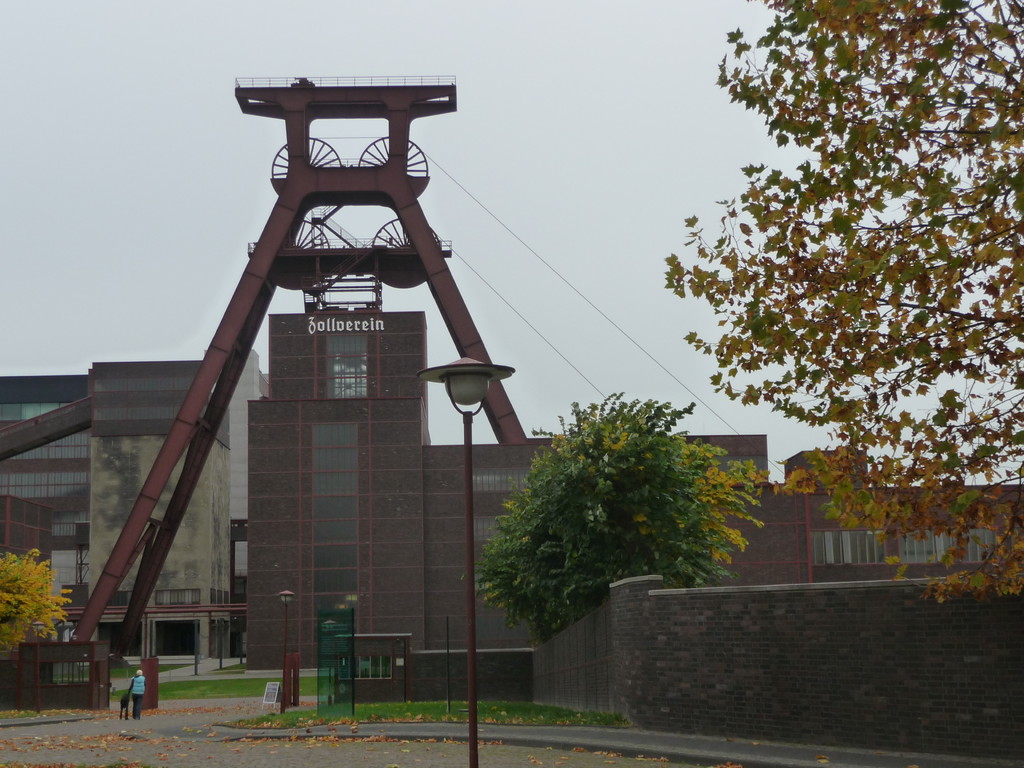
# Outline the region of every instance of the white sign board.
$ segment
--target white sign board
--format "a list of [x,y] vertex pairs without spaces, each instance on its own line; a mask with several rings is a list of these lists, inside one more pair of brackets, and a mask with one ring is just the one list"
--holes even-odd
[[281,682],[268,682],[266,685],[265,691],[262,703],[263,705],[279,703],[281,692]]

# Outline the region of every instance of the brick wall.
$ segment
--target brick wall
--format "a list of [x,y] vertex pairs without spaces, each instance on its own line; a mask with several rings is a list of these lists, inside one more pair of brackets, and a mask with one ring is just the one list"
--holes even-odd
[[534,691],[538,701],[548,704],[567,707],[575,710],[604,712],[615,711],[616,707],[612,700],[612,674],[615,667],[612,656],[610,610],[607,604],[562,633],[558,642],[548,643],[535,650],[533,662]]
[[[614,584],[607,610],[612,708],[640,727],[654,730],[873,748],[1016,758],[1024,741],[1024,723],[1019,716],[1024,667],[1018,641],[1024,631],[1024,600],[1009,597],[985,603],[967,599],[939,603],[922,599],[919,583],[891,582],[662,590],[660,577],[643,577]],[[589,650],[578,645],[575,627],[536,651],[539,659],[562,658],[565,669],[559,674],[538,661],[534,700],[553,703],[576,670],[592,661]],[[584,701],[590,695],[580,689],[574,696]]]
[[[528,649],[510,649],[506,650],[477,650],[477,692],[479,701],[533,701],[532,652]],[[412,653],[412,699],[416,701],[444,701],[449,692],[452,699],[465,701],[466,697],[466,655],[464,649],[454,650],[449,654],[443,651],[425,651]]]

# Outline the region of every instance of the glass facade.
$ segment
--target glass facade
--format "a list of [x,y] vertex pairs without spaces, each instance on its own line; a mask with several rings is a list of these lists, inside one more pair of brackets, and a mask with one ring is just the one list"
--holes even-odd
[[314,599],[319,608],[334,608],[351,601],[357,591],[358,541],[357,501],[358,483],[358,430],[354,423],[319,423],[311,426],[312,442],[311,452],[312,484],[311,525],[314,567]]
[[333,335],[326,337],[326,396],[333,399],[352,398],[362,398],[367,397],[368,368],[367,335]]

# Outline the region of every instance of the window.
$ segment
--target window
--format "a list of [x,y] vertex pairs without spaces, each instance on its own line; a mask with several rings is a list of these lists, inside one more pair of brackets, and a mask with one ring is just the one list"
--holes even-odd
[[337,497],[325,496],[313,499],[313,517],[321,519],[347,519],[356,517],[356,500],[354,496],[343,496]]
[[844,530],[840,531],[812,531],[813,563],[818,564],[867,564],[884,562],[884,544],[879,540],[877,532],[866,530]]
[[966,560],[975,562],[983,560],[996,543],[996,535],[994,531],[982,529],[974,529],[971,533],[971,539],[968,545]]
[[72,585],[76,583],[77,566],[76,561],[77,552],[66,550],[53,551],[51,558],[51,566],[54,573],[54,586],[56,591],[65,585]]
[[178,605],[199,604],[200,600],[200,589],[168,589],[166,590],[156,590],[155,595],[157,605]]
[[315,496],[330,495],[356,494],[356,474],[352,472],[313,472],[313,492]]
[[314,547],[314,568],[318,570],[322,569],[343,568],[355,568],[357,564],[356,546],[351,545],[338,545],[318,546]]
[[39,416],[68,404],[52,402],[50,403],[0,403],[0,421],[19,421]]
[[312,426],[313,445],[317,448],[322,448],[328,446],[346,446],[355,445],[357,440],[356,424],[346,423],[329,423],[327,424],[316,424]]
[[330,611],[344,609],[357,609],[358,597],[354,594],[346,594],[344,595],[319,595],[314,597],[314,606],[317,611]]
[[338,569],[334,570],[314,570],[314,591],[321,594],[330,593],[348,593],[357,591],[357,572],[353,569]]
[[391,679],[391,675],[392,660],[390,656],[359,656],[356,661],[357,673],[357,678],[362,679]]
[[[947,534],[928,533],[924,538],[919,539],[911,536],[903,537],[900,542],[900,553],[902,561],[910,563],[921,563],[938,562],[942,557],[954,544],[952,537]],[[995,534],[992,530],[975,529],[971,532],[964,561],[979,561],[983,560],[988,551],[995,543]]]
[[481,542],[487,541],[495,535],[497,531],[497,518],[491,517],[474,517],[474,537],[476,541]]
[[349,543],[357,541],[357,521],[353,519],[346,520],[332,520],[320,521],[314,520],[313,525],[314,542],[318,544]]
[[367,335],[333,335],[326,337],[326,397],[335,399],[348,398],[359,398],[367,396],[367,372],[368,368],[367,345]]
[[314,463],[313,470],[318,471],[351,470],[357,469],[357,449],[353,446],[348,447],[331,447],[317,448],[314,454]]
[[474,490],[484,492],[488,491],[505,492],[523,489],[529,469],[474,469],[473,476],[473,482]]
[[246,576],[248,569],[248,541],[237,541],[233,543],[234,549],[234,576]]
[[77,684],[89,682],[89,662],[54,662],[42,665],[40,677],[45,684]]
[[41,473],[18,473],[0,474],[0,494],[7,494],[23,498],[47,498],[85,495],[88,491],[88,472],[43,472]]
[[81,432],[57,440],[45,445],[17,455],[17,459],[72,459],[89,458],[89,432]]
[[122,378],[101,376],[94,377],[93,385],[96,392],[140,392],[163,391],[188,391],[193,381],[193,374],[165,376],[156,375],[145,377]]

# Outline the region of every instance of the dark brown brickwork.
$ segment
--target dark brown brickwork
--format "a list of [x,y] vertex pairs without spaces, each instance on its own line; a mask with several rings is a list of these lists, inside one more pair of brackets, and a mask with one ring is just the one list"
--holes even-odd
[[808,517],[804,507],[804,498],[776,494],[769,488],[764,488],[760,497],[760,505],[749,511],[763,524],[759,527],[749,523],[739,522],[736,526],[748,541],[747,549],[733,552],[733,563],[727,566],[736,578],[724,580],[725,585],[781,584],[807,583],[812,573],[809,564]]
[[607,603],[557,636],[557,642],[548,643],[535,650],[533,673],[535,688],[544,703],[585,711],[612,712],[617,711],[617,704],[612,700],[613,688],[612,676],[619,666],[613,656],[610,607]]
[[[477,666],[478,678],[478,698],[482,701],[532,701],[532,652],[527,649],[507,650],[482,650],[478,652]],[[442,650],[414,653],[412,660],[414,699],[425,701],[444,701],[449,694],[453,700],[466,700],[466,685],[465,650],[453,650],[449,654]]]
[[[640,727],[682,733],[697,733],[870,748],[1016,758],[1024,741],[1024,722],[1018,717],[1024,665],[1018,646],[1024,627],[1024,601],[1016,597],[984,603],[968,599],[940,603],[922,599],[920,584],[884,582],[783,587],[659,590],[659,577],[644,577],[613,584],[607,619],[596,617],[597,637],[591,647],[580,647],[577,627],[537,650],[535,700],[562,704],[588,700],[587,679],[577,673],[599,658],[611,660],[612,705]],[[601,632],[610,636],[610,653],[601,649]],[[561,673],[547,662],[557,658]]]

